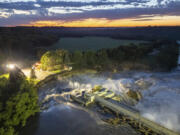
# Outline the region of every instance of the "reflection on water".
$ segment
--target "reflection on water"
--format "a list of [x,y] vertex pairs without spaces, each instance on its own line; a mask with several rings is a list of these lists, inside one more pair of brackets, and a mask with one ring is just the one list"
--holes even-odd
[[21,135],[107,135],[111,134],[116,135],[128,135],[133,133],[129,130],[125,128],[121,128],[115,127],[113,128],[108,126],[102,125],[98,125],[94,119],[86,112],[66,105],[61,104],[61,105],[54,106],[47,110],[40,113],[39,117],[37,117],[30,122],[28,124],[26,128],[22,131]]

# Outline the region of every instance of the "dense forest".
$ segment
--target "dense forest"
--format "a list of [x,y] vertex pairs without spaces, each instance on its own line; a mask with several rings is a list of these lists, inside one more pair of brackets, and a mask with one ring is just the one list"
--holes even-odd
[[80,69],[84,68],[91,69],[112,71],[133,70],[139,70],[168,71],[177,66],[177,61],[179,52],[178,50],[178,46],[176,42],[168,41],[155,41],[157,42],[143,43],[142,43],[138,45],[132,44],[124,46],[120,46],[116,48],[110,49],[103,49],[96,51],[84,51],[86,52],[81,51],[69,52],[66,50],[61,50],[61,49],[53,51],[47,51],[41,58],[42,69],[45,70],[57,70],[62,69],[66,66],[72,66],[74,70],[75,69]]
[[124,28],[116,27],[109,27],[111,28],[103,27],[96,28],[80,27],[48,27],[38,28],[38,30],[43,31],[41,32],[45,31],[48,33],[52,33],[57,34],[61,37],[74,37],[93,36],[98,36],[109,37],[118,39],[137,40],[179,40],[180,38],[180,34],[179,36],[180,31],[180,27],[176,26],[172,27],[154,27],[148,26],[150,27],[122,27]]
[[52,45],[54,43],[59,40],[59,37],[57,35],[40,31],[35,28],[18,28],[14,27],[10,28],[6,28],[2,27],[4,28],[0,28],[0,63],[4,62],[2,61],[9,59],[7,60],[16,59],[14,60],[20,59],[20,60],[24,58],[28,59],[37,58],[39,53],[43,52],[45,47]]

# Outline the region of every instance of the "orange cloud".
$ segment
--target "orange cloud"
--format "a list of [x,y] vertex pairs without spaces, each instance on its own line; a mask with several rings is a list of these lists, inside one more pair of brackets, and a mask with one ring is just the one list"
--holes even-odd
[[93,18],[81,20],[69,21],[53,21],[49,20],[45,21],[38,21],[32,22],[28,24],[22,26],[35,26],[39,27],[48,26],[56,26],[73,27],[127,27],[144,26],[150,26],[148,25],[155,26],[180,26],[180,16],[154,16],[156,17],[147,18],[143,17],[145,18],[126,19],[108,20],[104,18],[99,19],[95,19]]

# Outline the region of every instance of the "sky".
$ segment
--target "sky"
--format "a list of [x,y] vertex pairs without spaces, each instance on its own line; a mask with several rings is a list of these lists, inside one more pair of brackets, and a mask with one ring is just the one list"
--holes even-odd
[[124,27],[147,26],[180,26],[180,0],[0,0],[0,26],[54,26],[77,27]]

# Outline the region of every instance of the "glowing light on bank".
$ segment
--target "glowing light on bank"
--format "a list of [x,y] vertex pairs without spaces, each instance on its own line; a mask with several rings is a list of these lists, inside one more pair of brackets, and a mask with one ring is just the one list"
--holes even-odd
[[6,67],[7,68],[11,70],[15,68],[15,64],[7,64]]

